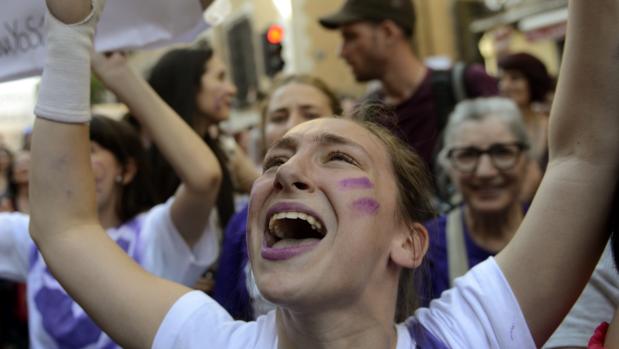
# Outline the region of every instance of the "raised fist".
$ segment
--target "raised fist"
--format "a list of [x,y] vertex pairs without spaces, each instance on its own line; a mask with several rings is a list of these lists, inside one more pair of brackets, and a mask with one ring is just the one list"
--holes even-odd
[[91,11],[92,6],[96,0],[46,0],[47,7],[52,15],[60,21],[66,24],[78,23],[87,17]]

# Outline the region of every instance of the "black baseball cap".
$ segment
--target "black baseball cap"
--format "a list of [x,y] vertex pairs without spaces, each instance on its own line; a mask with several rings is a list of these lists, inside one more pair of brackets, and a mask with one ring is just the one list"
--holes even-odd
[[400,26],[409,33],[413,32],[415,21],[415,11],[411,0],[347,0],[341,9],[337,12],[319,19],[320,24],[327,29],[337,29],[343,25],[361,21],[372,21],[391,20]]

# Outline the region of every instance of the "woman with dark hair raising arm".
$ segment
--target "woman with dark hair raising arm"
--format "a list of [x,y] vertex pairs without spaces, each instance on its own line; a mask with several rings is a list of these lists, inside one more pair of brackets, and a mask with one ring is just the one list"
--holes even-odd
[[[422,161],[387,131],[372,123],[339,119],[317,119],[296,126],[272,146],[265,159],[263,174],[255,181],[250,198],[247,240],[252,269],[261,294],[278,308],[250,323],[236,322],[207,295],[145,273],[114,245],[97,222],[91,171],[88,165],[87,113],[81,109],[87,98],[77,94],[89,83],[78,67],[86,65],[100,3],[90,12],[88,0],[46,0],[51,14],[60,20],[49,27],[50,54],[38,101],[33,153],[32,212],[31,233],[54,275],[108,334],[127,348],[416,348],[532,348],[543,344],[581,292],[608,238],[606,224],[619,173],[619,78],[619,40],[619,0],[571,1],[566,53],[550,128],[550,159],[548,169],[537,195],[514,239],[495,257],[486,260],[455,281],[454,287],[401,324],[395,324],[396,310],[401,313],[399,296],[411,285],[399,289],[400,277],[420,264],[427,249],[428,232],[421,223],[429,216],[429,188]],[[61,73],[69,59],[79,75],[65,82]],[[51,84],[62,93],[54,97],[45,92]]]
[[[124,101],[153,137],[153,141],[160,147],[183,181],[174,197],[158,206],[154,204],[144,149],[137,133],[127,123],[100,116],[93,116],[88,125],[81,125],[87,141],[80,143],[70,134],[65,134],[75,146],[79,146],[84,166],[92,170],[92,175],[84,178],[74,176],[71,180],[88,182],[94,192],[94,200],[78,209],[95,209],[89,215],[121,249],[125,256],[131,257],[145,270],[161,277],[190,286],[194,284],[203,271],[215,262],[218,252],[217,238],[208,228],[208,211],[213,207],[221,178],[221,171],[215,156],[194,132],[152,92],[146,83],[127,67],[122,56],[113,55],[108,58],[96,55],[94,67],[100,78]],[[28,283],[28,291],[30,346],[34,349],[77,348],[114,348],[118,347],[68,294],[54,277],[28,234],[29,216],[18,213],[0,213],[0,277]],[[60,64],[52,58],[41,91],[41,97],[60,101],[59,107],[77,107],[68,96],[88,95],[87,87],[77,84],[72,86],[76,68],[80,78],[90,79],[90,51],[84,50],[80,59],[66,60]],[[80,116],[90,118],[90,107],[87,99],[79,105]],[[55,109],[49,104],[37,110],[43,115],[56,115]],[[50,74],[62,79],[68,84],[50,84]],[[63,52],[72,49],[51,44],[52,52]],[[39,155],[46,159],[51,148],[39,148]],[[73,42],[76,46],[89,47],[87,41]],[[55,215],[59,207],[48,207],[50,215]],[[70,38],[70,30],[55,34]],[[83,246],[86,256],[92,252],[88,246]],[[109,280],[109,285],[117,285],[120,280]],[[55,170],[50,168],[43,170],[51,175]],[[70,264],[78,264],[82,261],[73,260]],[[51,27],[59,23],[49,22]],[[49,135],[41,134],[41,140]],[[82,200],[73,204],[82,205]]]

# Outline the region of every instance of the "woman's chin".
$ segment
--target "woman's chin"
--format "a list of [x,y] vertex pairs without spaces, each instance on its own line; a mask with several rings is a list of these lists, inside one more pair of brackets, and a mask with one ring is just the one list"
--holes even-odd
[[230,118],[230,109],[228,108],[221,108],[221,109],[216,112],[218,113],[214,113],[212,116],[213,121],[217,123],[229,120]]
[[480,213],[489,214],[501,212],[506,210],[510,203],[506,200],[499,198],[491,198],[493,199],[485,198],[477,198],[469,201],[469,207],[474,211]]
[[273,278],[266,278],[262,280],[256,280],[257,285],[261,295],[270,302],[279,306],[288,307],[298,303],[301,304],[305,303],[303,300],[307,294],[304,296],[305,291],[312,288],[307,285],[303,284],[302,280],[288,280],[278,277]]

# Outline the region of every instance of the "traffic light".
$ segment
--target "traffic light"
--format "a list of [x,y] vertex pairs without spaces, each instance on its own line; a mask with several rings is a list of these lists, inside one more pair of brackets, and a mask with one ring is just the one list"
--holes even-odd
[[272,77],[282,70],[285,65],[285,62],[282,56],[282,46],[284,31],[281,25],[273,24],[262,34],[262,42],[264,57],[265,72],[267,76]]

